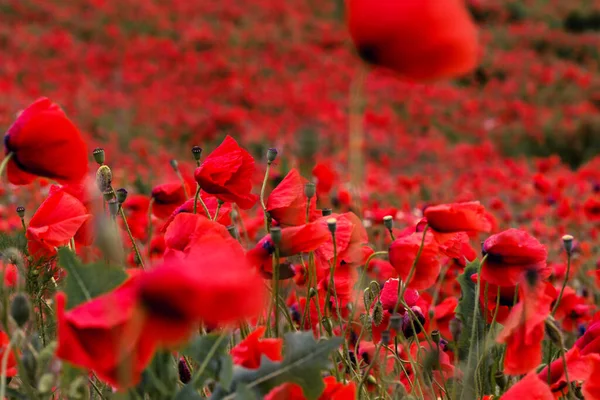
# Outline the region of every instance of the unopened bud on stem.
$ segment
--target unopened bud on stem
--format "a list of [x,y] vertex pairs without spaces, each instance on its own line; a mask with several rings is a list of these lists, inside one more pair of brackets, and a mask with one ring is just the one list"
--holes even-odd
[[98,147],[93,150],[93,155],[94,159],[98,165],[103,165],[105,161],[105,152],[103,148]]

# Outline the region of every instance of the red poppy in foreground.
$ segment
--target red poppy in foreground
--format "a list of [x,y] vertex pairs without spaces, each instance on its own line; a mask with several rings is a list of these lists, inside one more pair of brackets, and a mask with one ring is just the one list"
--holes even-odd
[[162,184],[153,188],[151,195],[153,200],[152,209],[152,213],[157,217],[162,219],[170,216],[176,208],[183,204],[188,199],[186,195],[186,190],[190,193],[189,188],[185,190],[181,182],[169,182],[171,183]]
[[[389,260],[403,281],[408,281],[408,286],[414,289],[421,290],[427,289],[434,285],[440,272],[441,268],[439,247],[432,233],[428,230],[425,234],[418,232],[398,238],[391,245],[389,251]],[[416,263],[413,273],[408,280],[414,263]],[[418,253],[422,242],[423,246],[420,254]]]
[[435,0],[422,0],[418,1],[406,0],[391,1],[387,0],[348,0],[347,4],[348,26],[350,34],[359,54],[366,62],[393,70],[406,78],[419,81],[449,78],[466,73],[475,67],[478,56],[478,44],[477,31],[463,0],[446,0],[441,4]]
[[524,399],[533,400],[554,400],[555,398],[547,383],[540,379],[538,377],[533,371],[519,381],[508,390],[500,399],[503,400],[520,400]]
[[486,218],[485,208],[478,202],[466,202],[462,203],[444,204],[425,208],[424,216],[427,220],[428,225],[434,230],[441,233],[468,232],[490,232],[491,228],[491,222]]
[[[325,388],[323,392],[318,398],[318,400],[354,400],[356,397],[356,388],[354,382],[351,382],[347,384],[340,383],[336,381],[335,377],[332,376],[324,378]],[[265,400],[305,400],[306,398],[303,393],[301,386],[287,382],[273,389],[265,396]]]
[[236,203],[241,209],[249,209],[253,207],[259,197],[251,193],[252,187],[252,179],[255,169],[255,162],[251,155],[245,150],[241,148],[235,140],[228,135],[223,142],[209,155],[195,171],[195,179],[204,191],[213,195],[222,201]]
[[153,324],[157,339],[169,342],[181,339],[178,334],[173,335],[172,331],[185,332],[201,321],[210,326],[216,326],[256,316],[263,309],[264,288],[263,281],[246,261],[241,245],[214,237],[206,240],[194,249],[194,257],[189,257],[184,261],[170,260],[150,271],[143,273],[140,277],[139,298]]
[[147,331],[144,322],[143,315],[137,312],[137,300],[135,294],[136,279],[132,278],[113,291],[66,311],[66,295],[61,292],[56,295],[58,340],[57,357],[79,367],[87,368],[95,372],[99,378],[118,388],[126,388],[136,385],[141,377],[141,373],[152,359],[156,345],[149,335],[143,333]]
[[87,147],[79,131],[67,117],[60,107],[46,98],[40,98],[24,110],[8,130],[4,139],[6,156],[12,155],[7,167],[7,174],[9,182],[18,185],[30,184],[37,176],[49,178],[62,183],[79,183],[87,173],[88,163]]
[[551,269],[547,267],[546,259],[547,255],[546,247],[525,231],[516,229],[509,229],[490,237],[484,242],[482,252],[486,257],[481,269],[482,279],[490,283],[501,286],[515,286],[519,281],[523,273],[528,270],[534,270],[541,279],[547,278],[551,273]]
[[260,367],[261,359],[263,355],[274,361],[282,361],[282,353],[283,339],[261,339],[267,327],[259,327],[233,348],[231,349],[230,354],[232,355],[234,364],[250,369],[256,369]]
[[515,375],[525,374],[538,366],[542,360],[542,344],[545,334],[544,323],[550,312],[550,308],[553,298],[547,294],[544,283],[538,283],[534,288],[524,279],[519,285],[521,300],[512,310],[504,324],[504,327],[496,340],[507,345],[506,355],[504,361],[504,374]]
[[[307,222],[307,198],[304,192],[304,187],[308,180],[302,177],[296,169],[291,169],[289,173],[285,177],[270,194],[266,203],[266,209],[274,220],[275,220],[282,226],[290,226],[301,225]],[[310,204],[308,212],[309,220],[313,220],[320,216],[316,211],[316,197],[314,196],[310,199]]]
[[66,245],[76,234],[84,224],[87,221],[91,218],[83,204],[76,198],[64,190],[52,192],[41,205],[35,213],[30,222],[26,232],[29,252],[36,257],[47,257],[55,254],[55,248]]

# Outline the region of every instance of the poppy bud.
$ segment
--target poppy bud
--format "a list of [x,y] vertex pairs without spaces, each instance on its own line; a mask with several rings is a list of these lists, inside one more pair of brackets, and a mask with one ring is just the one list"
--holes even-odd
[[309,199],[310,199],[315,196],[316,190],[315,184],[310,182],[309,182],[305,184],[304,189],[305,196]]
[[332,210],[329,208],[323,208],[322,211],[322,216],[328,216],[332,214]]
[[375,326],[379,326],[382,323],[383,319],[383,306],[381,302],[382,301],[377,301],[374,307],[373,308],[372,315],[372,319]]
[[98,168],[96,175],[96,183],[100,191],[104,192],[111,188],[112,182],[112,172],[109,166],[103,165]]
[[574,237],[571,235],[565,235],[562,237],[563,243],[563,245],[568,255],[571,255],[571,251],[572,251]]
[[363,292],[363,300],[365,307],[366,310],[370,309],[372,304],[376,297],[373,293],[370,288],[366,288]]
[[391,340],[391,335],[389,330],[384,330],[381,334],[381,343],[385,346],[389,345],[389,344]]
[[276,148],[269,148],[267,152],[267,160],[269,164],[273,162],[276,158],[278,154],[278,152]]
[[381,289],[379,283],[376,281],[371,281],[369,284],[369,288],[372,292],[375,297],[378,297],[380,293]]
[[122,188],[121,188],[116,191],[116,198],[119,204],[123,204],[125,201],[127,197],[128,193],[126,189]]
[[282,239],[282,235],[281,228],[279,227],[272,227],[271,230],[270,235],[271,233],[271,238],[275,247],[279,247],[280,244]]
[[329,218],[328,220],[327,218],[327,224],[328,228],[332,235],[334,235],[336,231],[337,227],[337,219],[333,218]]
[[440,344],[440,340],[441,338],[439,330],[435,330],[431,332],[431,338],[434,343],[438,345]]
[[17,207],[16,211],[18,215],[21,219],[24,218],[25,212],[25,208],[22,206],[18,206],[20,207]]
[[191,379],[191,373],[188,366],[186,362],[182,357],[178,362],[179,377],[182,383],[187,384]]
[[113,219],[116,218],[119,208],[119,204],[116,199],[110,199],[112,200],[108,201],[108,206],[110,214]]
[[309,290],[308,295],[309,299],[315,297],[317,294],[317,290],[313,287],[312,286]]
[[550,315],[545,321],[545,330],[546,334],[553,344],[559,347],[563,347],[563,336],[561,331],[557,324],[556,320]]
[[14,298],[11,304],[10,309],[10,315],[21,329],[29,320],[30,316],[30,307],[29,300],[25,294],[18,293]]
[[229,233],[233,238],[237,240],[238,239],[238,235],[236,226],[234,225],[230,225],[226,227]]
[[389,327],[399,333],[402,329],[402,323],[403,319],[402,315],[396,313],[392,315],[390,319],[390,323]]
[[449,323],[449,329],[452,336],[452,338],[454,342],[458,342],[459,339],[462,332],[462,322],[461,320],[457,318],[453,318]]
[[169,162],[171,166],[175,172],[178,172],[178,161],[175,159],[171,159]]
[[105,160],[105,152],[103,148],[98,147],[93,150],[93,156],[98,165],[102,166],[104,164]]
[[391,215],[387,215],[383,217],[383,222],[385,227],[390,231],[392,230],[393,226],[393,218]]
[[321,324],[325,330],[329,335],[332,335],[332,325],[330,319],[326,317],[323,317],[321,321]]
[[194,159],[196,161],[200,161],[203,149],[201,147],[197,146],[193,146],[191,151]]

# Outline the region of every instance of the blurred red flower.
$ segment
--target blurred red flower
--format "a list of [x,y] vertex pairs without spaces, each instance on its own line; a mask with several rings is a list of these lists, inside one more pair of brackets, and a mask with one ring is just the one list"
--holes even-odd
[[347,4],[348,24],[350,34],[360,56],[369,63],[391,69],[408,79],[420,81],[447,78],[466,73],[476,66],[478,55],[478,41],[476,29],[463,0],[446,0],[442,6],[435,0],[408,1],[370,0],[349,0]]
[[[389,260],[403,281],[407,281],[409,287],[419,290],[424,290],[434,285],[440,272],[441,268],[439,247],[432,233],[428,230],[426,233],[416,232],[409,235],[397,238],[391,245],[389,251]],[[413,266],[416,262],[413,274],[408,281]],[[422,251],[418,254],[421,247],[421,243],[423,243]]]
[[75,126],[66,116],[60,107],[46,98],[40,98],[23,110],[7,132],[4,139],[6,155],[13,153],[7,167],[7,174],[9,182],[18,185],[30,184],[36,176],[50,178],[62,183],[79,183],[86,174],[88,169],[88,158],[86,145],[79,131]]
[[[11,351],[7,358],[6,377],[13,377],[18,374],[17,362],[13,352]],[[0,330],[0,359],[3,359],[7,350],[8,344],[9,346],[10,339],[6,333]]]
[[550,388],[545,381],[539,378],[535,372],[531,372],[509,389],[501,398],[503,400],[520,400],[524,399],[533,400],[554,400],[555,398]]
[[48,257],[55,254],[55,248],[68,244],[70,240],[91,217],[88,213],[84,205],[76,198],[65,191],[55,191],[48,196],[40,206],[31,219],[27,228],[26,234],[28,241],[28,247],[30,254],[36,257]]
[[[345,384],[339,382],[332,376],[324,378],[325,388],[323,392],[318,398],[318,400],[354,400],[356,397],[356,388],[354,382],[352,382]],[[288,382],[276,387],[265,396],[265,400],[305,400],[306,398],[303,393],[301,386]]]
[[484,242],[482,250],[483,254],[487,256],[481,268],[482,279],[490,283],[501,286],[513,286],[518,283],[523,273],[528,270],[535,270],[541,278],[547,278],[551,273],[551,269],[547,267],[546,259],[547,255],[546,247],[525,231],[512,228],[491,236]]
[[[307,198],[304,193],[304,187],[308,180],[302,177],[296,169],[291,169],[286,176],[269,195],[266,204],[266,209],[274,220],[276,220],[280,226],[293,226],[305,224],[307,221]],[[309,222],[321,216],[316,210],[316,198],[314,195],[310,201],[310,206],[308,212]]]
[[195,178],[198,183],[205,192],[212,194],[222,201],[236,203],[241,209],[249,209],[256,203],[258,196],[251,194],[252,186],[252,179],[255,169],[255,162],[251,155],[245,150],[241,148],[235,140],[228,135],[223,142],[209,155],[195,171]]
[[66,295],[60,291],[56,296],[58,341],[57,356],[61,359],[80,367],[87,368],[94,371],[99,378],[118,388],[124,388],[134,386],[140,381],[141,373],[152,359],[156,344],[147,332],[143,315],[137,312],[136,285],[136,278],[131,278],[113,291],[81,304],[69,310],[65,310],[66,302]]
[[466,232],[490,232],[491,228],[491,224],[486,216],[485,208],[478,202],[466,202],[462,203],[443,204],[436,206],[427,207],[424,212],[425,217],[429,226],[437,232],[443,233]]
[[258,328],[239,343],[235,347],[231,349],[230,354],[232,355],[234,364],[251,369],[256,369],[260,367],[261,359],[263,355],[274,361],[282,361],[282,353],[283,339],[261,339],[267,327],[258,327]]
[[[158,218],[164,219],[169,217],[175,210],[178,207],[188,200],[183,186],[181,182],[171,182],[155,186],[152,191],[151,196],[153,200],[152,207],[152,213]],[[189,187],[187,192],[190,193]]]

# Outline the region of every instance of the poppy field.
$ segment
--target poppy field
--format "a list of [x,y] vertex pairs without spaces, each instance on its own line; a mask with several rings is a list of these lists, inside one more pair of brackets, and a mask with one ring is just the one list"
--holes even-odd
[[0,179],[0,399],[126,399],[131,400],[264,399],[600,400],[600,2],[549,0],[223,0],[219,1],[61,0],[5,0],[0,3],[0,125],[5,133]]

